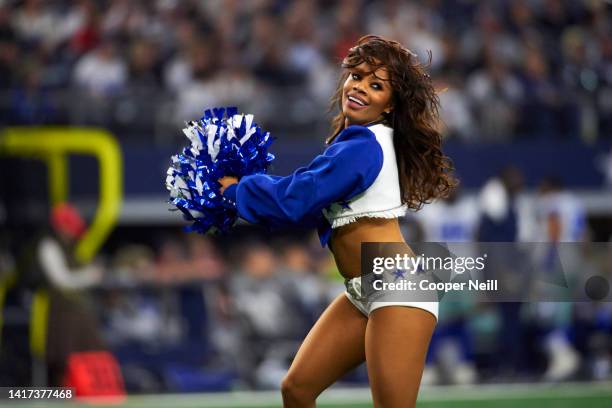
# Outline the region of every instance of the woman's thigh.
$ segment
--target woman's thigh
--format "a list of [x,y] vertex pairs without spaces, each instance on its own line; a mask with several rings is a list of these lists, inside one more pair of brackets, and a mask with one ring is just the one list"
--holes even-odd
[[327,308],[309,332],[299,349],[287,375],[286,381],[315,398],[344,374],[362,363],[365,359],[365,333],[368,319],[350,303],[345,294],[340,294]]
[[414,407],[415,405],[429,343],[436,324],[436,319],[431,313],[419,308],[400,306],[389,306],[374,310],[370,315],[366,331],[365,344],[368,374],[373,396],[375,407],[379,408]]

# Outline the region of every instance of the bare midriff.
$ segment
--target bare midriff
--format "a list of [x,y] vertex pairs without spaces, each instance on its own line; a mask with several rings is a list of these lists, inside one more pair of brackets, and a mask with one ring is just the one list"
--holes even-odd
[[361,244],[365,242],[388,242],[403,243],[405,242],[401,233],[398,220],[395,218],[391,219],[379,218],[360,218],[357,221],[333,230],[329,245],[334,257],[337,267],[344,278],[349,279],[361,275]]

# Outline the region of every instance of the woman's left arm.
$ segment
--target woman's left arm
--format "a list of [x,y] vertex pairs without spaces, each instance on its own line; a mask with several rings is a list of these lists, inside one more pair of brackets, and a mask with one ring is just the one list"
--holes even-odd
[[239,215],[251,223],[273,226],[302,225],[320,215],[321,211],[332,203],[343,200],[347,200],[366,190],[374,181],[382,168],[383,156],[382,150],[374,135],[369,129],[359,126],[353,126],[346,129],[338,136],[339,141],[329,146],[323,154],[318,156],[306,167],[299,168],[291,175],[283,177],[260,174],[243,177],[238,184],[228,185],[223,194],[237,203]]

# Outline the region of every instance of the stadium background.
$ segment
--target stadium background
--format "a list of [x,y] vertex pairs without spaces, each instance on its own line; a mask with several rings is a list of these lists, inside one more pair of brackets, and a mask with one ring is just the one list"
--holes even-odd
[[[480,240],[565,241],[609,241],[612,236],[612,47],[609,2],[545,0],[493,1],[458,0],[398,1],[291,0],[221,1],[131,0],[83,1],[0,0],[0,278],[3,305],[0,386],[48,384],[44,351],[32,346],[32,295],[37,287],[15,288],[23,262],[49,225],[49,209],[62,198],[74,203],[90,224],[99,214],[103,188],[116,189],[117,218],[100,235],[99,250],[95,243],[80,253],[104,270],[102,276],[77,290],[104,345],[119,362],[130,404],[156,406],[273,406],[279,402],[276,390],[298,344],[327,302],[343,288],[332,261],[309,231],[272,236],[244,224],[225,237],[211,238],[183,233],[179,215],[168,211],[163,183],[170,156],[186,142],[180,130],[184,121],[199,117],[203,107],[234,105],[251,114],[276,137],[274,174],[287,174],[322,150],[329,122],[328,100],[336,85],[339,61],[360,35],[373,33],[397,39],[425,60],[431,51],[431,74],[439,88],[446,152],[455,163],[462,187],[454,201],[436,203],[402,221],[407,240],[460,241]],[[610,304],[474,305],[467,302],[444,307],[428,360],[420,406],[605,406],[610,403],[612,311]],[[119,176],[109,182],[95,154],[66,154],[64,178],[54,180],[53,162],[14,147],[34,134],[52,140],[61,132],[87,146],[97,140],[87,129],[104,129],[119,146]],[[326,393],[330,405],[368,406],[367,377],[363,367],[344,378],[339,387],[352,390]],[[141,397],[137,394],[170,394],[166,397]]]

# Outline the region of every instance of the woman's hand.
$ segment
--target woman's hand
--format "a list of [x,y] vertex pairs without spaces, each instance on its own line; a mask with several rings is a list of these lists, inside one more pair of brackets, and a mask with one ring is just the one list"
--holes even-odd
[[217,181],[221,184],[221,187],[220,192],[223,194],[226,188],[233,184],[234,184],[238,183],[238,179],[236,177],[230,176],[225,176],[221,178]]

